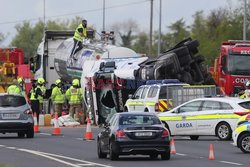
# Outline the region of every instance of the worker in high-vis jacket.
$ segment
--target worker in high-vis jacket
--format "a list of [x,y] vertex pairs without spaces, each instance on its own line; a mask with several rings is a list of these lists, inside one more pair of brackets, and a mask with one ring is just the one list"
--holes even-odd
[[45,85],[45,81],[44,78],[38,78],[37,83],[37,89],[41,89],[39,90],[43,93],[40,95],[38,95],[39,105],[40,111],[43,112],[43,103],[46,91]]
[[24,81],[20,76],[18,79],[13,81],[14,83],[14,84],[9,86],[7,90],[7,93],[21,94],[22,95],[26,98],[26,94],[24,86]]
[[62,81],[59,79],[57,79],[55,83],[55,86],[52,91],[51,97],[54,107],[53,106],[54,110],[54,114],[58,114],[56,115],[61,116],[62,112],[63,105],[65,101],[65,96],[64,92],[62,88]]
[[[80,122],[79,114],[82,110],[81,101],[82,103],[83,97],[83,92],[80,86],[80,83],[78,79],[74,79],[72,82],[72,86],[66,91],[66,97],[70,105],[69,112],[70,116],[76,120],[76,121]],[[84,118],[84,115],[83,116]]]
[[73,39],[74,40],[74,44],[71,52],[70,58],[72,58],[72,57],[76,60],[75,56],[74,56],[77,52],[83,48],[82,42],[87,36],[87,21],[86,19],[82,19],[82,23],[76,28]]
[[34,80],[32,83],[32,87],[28,95],[29,98],[31,103],[31,107],[33,114],[36,113],[37,117],[37,122],[39,125],[39,117],[41,110],[40,111],[39,101],[38,97],[41,96],[42,96],[42,92],[40,88],[39,90],[37,87],[37,84]]
[[245,84],[245,90],[240,92],[239,94],[240,98],[244,98],[242,99],[246,98],[250,98],[250,81],[247,81]]

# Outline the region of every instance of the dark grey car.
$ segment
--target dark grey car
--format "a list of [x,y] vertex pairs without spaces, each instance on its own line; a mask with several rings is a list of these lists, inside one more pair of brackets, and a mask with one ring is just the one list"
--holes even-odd
[[24,137],[26,133],[27,138],[33,138],[34,136],[34,131],[33,127],[34,123],[32,112],[32,111],[24,96],[16,94],[9,94],[1,93],[0,96],[0,133],[18,133],[18,137]]
[[99,133],[97,141],[97,149],[99,158],[106,158],[108,153],[111,160],[115,160],[119,158],[119,155],[132,155],[138,154],[149,155],[153,159],[157,158],[159,153],[163,160],[170,160],[170,139],[169,132],[162,124],[159,119],[154,113],[136,112],[125,112],[123,113],[117,113],[113,115],[113,116],[105,126],[103,130]]

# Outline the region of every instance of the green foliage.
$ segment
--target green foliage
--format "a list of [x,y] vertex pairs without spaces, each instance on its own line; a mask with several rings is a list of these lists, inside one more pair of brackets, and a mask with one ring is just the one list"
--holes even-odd
[[0,45],[4,40],[5,38],[4,34],[0,32]]

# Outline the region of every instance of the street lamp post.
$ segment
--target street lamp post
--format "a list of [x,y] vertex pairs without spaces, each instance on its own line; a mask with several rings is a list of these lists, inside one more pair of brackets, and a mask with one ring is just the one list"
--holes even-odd
[[161,48],[161,23],[162,17],[161,19],[162,15],[162,0],[158,0],[160,1],[159,6],[159,10],[160,8],[159,13],[159,28],[158,43],[158,54],[156,55],[160,56]]

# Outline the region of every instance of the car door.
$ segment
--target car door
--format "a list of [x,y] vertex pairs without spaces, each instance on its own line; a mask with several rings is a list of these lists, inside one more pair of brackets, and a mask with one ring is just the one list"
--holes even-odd
[[232,113],[232,106],[231,108],[230,104],[224,103],[222,103],[218,101],[210,100],[206,100],[202,105],[201,110],[199,116],[197,120],[197,126],[198,134],[201,135],[214,135],[215,133],[215,128],[217,124],[221,121],[220,116],[220,114],[223,114]]
[[145,103],[147,100],[145,98],[148,91],[149,87],[144,87],[143,91],[142,92],[140,97],[137,102],[139,104],[135,106],[135,111],[141,111],[141,112],[145,111],[146,105],[146,103]]
[[131,100],[130,98],[129,111],[136,111],[137,106],[139,105],[139,101],[141,97],[142,92],[144,88],[145,87],[139,87],[133,96]]
[[175,112],[175,116],[176,120],[170,121],[168,122],[170,129],[172,135],[196,135],[197,133],[197,129],[196,127],[197,123],[195,118],[201,108],[202,101],[200,100],[196,101],[194,101],[183,104],[185,105],[180,105],[182,106],[176,108]]

